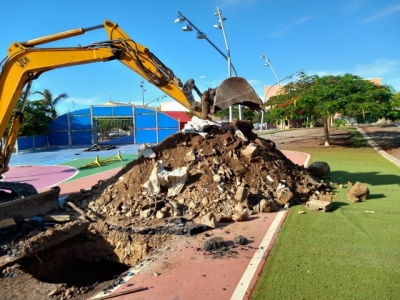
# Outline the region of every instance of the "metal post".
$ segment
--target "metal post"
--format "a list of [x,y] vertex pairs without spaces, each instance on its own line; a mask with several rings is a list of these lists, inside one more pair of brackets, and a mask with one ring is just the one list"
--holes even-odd
[[[221,16],[221,10],[220,12],[218,5],[217,7],[217,11],[219,26],[218,25],[215,27],[223,29],[222,30],[222,31],[225,43],[227,53],[228,71],[228,76],[230,79],[231,75],[231,71],[232,67],[230,54],[230,50],[228,42],[225,31],[223,22],[224,20]],[[231,105],[229,108],[229,121],[231,122],[233,118],[233,109]],[[240,121],[242,118],[241,107],[239,104],[239,117]]]
[[144,82],[142,79],[140,86],[142,90],[142,94],[143,108],[145,106],[144,99],[144,93],[146,90],[144,88]]
[[[268,67],[268,65],[271,69],[277,81],[278,87],[278,91],[279,91],[281,87],[280,86],[280,81],[275,71],[270,62],[270,61],[264,53],[261,55],[263,56],[261,57],[265,59],[265,63],[264,65]],[[260,130],[262,130],[264,117],[264,111],[262,111],[261,124]],[[264,103],[265,105],[266,97],[266,96],[265,95]],[[281,123],[281,130],[283,130],[282,127],[282,120]],[[268,90],[266,95],[267,95],[269,90]],[[271,87],[272,89],[272,86]]]
[[[231,70],[233,69],[234,73],[237,78],[237,73],[231,61],[230,54],[230,52],[225,32],[223,25],[223,21],[227,19],[221,17],[221,13],[218,7],[217,6],[217,11],[214,15],[218,15],[219,25],[215,25],[216,28],[218,28],[222,29],[226,47],[227,49],[227,55],[226,55],[210,40],[208,38],[204,32],[200,30],[184,15],[179,11],[177,11],[180,17],[174,21],[176,22],[174,23],[180,23],[185,21],[192,27],[197,31],[197,35],[199,39],[204,39],[219,53],[227,60],[228,64],[228,76],[231,77]],[[230,106],[229,109],[229,120],[232,121],[232,106]],[[239,105],[239,117],[241,120],[242,110],[241,105]],[[189,30],[184,30],[187,31]]]
[[[264,105],[267,100],[268,94],[269,92],[272,88],[274,86],[277,84],[279,84],[279,89],[280,87],[280,83],[289,78],[292,78],[293,76],[297,76],[303,73],[303,71],[302,69],[298,71],[289,75],[284,78],[280,80],[278,79],[274,84],[270,86],[265,95],[264,100]],[[262,112],[261,125],[260,131],[261,129],[262,131],[263,120],[264,116],[264,112]],[[273,70],[274,74],[277,74],[274,72]],[[263,59],[263,56],[262,57]]]

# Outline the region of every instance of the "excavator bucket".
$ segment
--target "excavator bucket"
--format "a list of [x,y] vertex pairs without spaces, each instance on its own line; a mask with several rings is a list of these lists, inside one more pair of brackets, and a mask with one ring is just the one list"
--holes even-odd
[[[261,100],[258,96],[253,88],[247,81],[247,80],[241,77],[230,77],[222,82],[217,88],[214,100],[214,111],[226,108],[235,105],[243,105],[254,111],[259,111],[257,112],[265,111],[265,107],[263,105]],[[215,106],[217,109],[215,110]]]
[[[47,214],[56,211],[60,209],[59,200],[60,188],[58,186],[50,188],[52,189],[45,192],[22,196],[14,200],[6,201],[0,201],[0,222],[1,221],[8,218],[20,219],[29,218],[33,216]],[[21,183],[4,182],[0,182],[0,188],[8,189],[9,186],[15,187]],[[3,200],[5,198],[0,197],[0,200]]]

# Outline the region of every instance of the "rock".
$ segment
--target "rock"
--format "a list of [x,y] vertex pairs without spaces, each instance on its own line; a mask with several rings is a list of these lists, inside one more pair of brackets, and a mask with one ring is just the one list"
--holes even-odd
[[289,190],[283,190],[277,193],[277,195],[276,200],[283,205],[287,204],[289,202],[294,198],[294,194]]
[[241,202],[243,201],[247,198],[249,191],[247,187],[239,186],[236,191],[234,199]]
[[255,141],[255,143],[262,147],[266,148],[267,150],[271,151],[275,150],[276,146],[275,143],[270,140],[260,139],[261,138],[256,138]]
[[201,224],[205,225],[211,228],[216,228],[216,218],[214,214],[214,213],[211,212],[205,215],[201,218]]
[[354,185],[347,193],[347,197],[349,201],[356,202],[368,200],[367,199],[370,193],[368,187],[361,183],[357,181]]
[[238,204],[236,204],[234,208],[235,208],[236,211],[241,212],[245,209],[244,208],[239,202]]
[[159,210],[158,212],[157,210],[156,217],[157,219],[161,219],[165,218],[165,213],[163,211]]
[[244,237],[240,235],[241,236],[236,236],[234,239],[235,244],[243,245],[247,245],[248,243],[248,242],[247,238]]
[[214,237],[204,242],[204,250],[207,251],[219,250],[220,249],[226,248],[226,245],[222,237]]
[[184,157],[184,161],[187,162],[195,161],[196,160],[196,156],[194,155],[188,155]]
[[248,158],[249,159],[256,157],[260,152],[257,145],[253,143],[250,143],[250,144],[246,146],[247,147],[242,150],[241,151],[242,155]]
[[213,181],[217,183],[220,183],[221,181],[221,176],[218,174],[217,174],[213,176]]
[[146,218],[150,217],[151,213],[152,214],[153,209],[144,209],[146,210],[142,210],[140,211],[140,215],[142,218]]
[[313,162],[307,169],[312,175],[317,176],[319,177],[324,176],[330,172],[330,166],[325,162]]
[[274,212],[279,210],[279,206],[278,205],[274,200],[270,200],[262,199],[259,204],[259,211],[261,212],[265,212],[269,213],[270,212]]
[[248,220],[249,216],[248,212],[244,211],[240,212],[236,212],[233,216],[232,214],[232,219],[235,221],[240,221],[238,222]]
[[198,207],[197,203],[193,202],[190,202],[188,206],[190,207],[188,208],[195,209]]
[[209,202],[207,198],[203,198],[202,201],[203,206],[207,206]]

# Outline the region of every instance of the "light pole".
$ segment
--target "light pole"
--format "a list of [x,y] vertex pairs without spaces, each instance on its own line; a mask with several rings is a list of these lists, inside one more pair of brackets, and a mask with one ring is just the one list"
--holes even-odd
[[142,90],[142,99],[143,105],[142,103],[143,107],[145,106],[144,101],[144,93],[146,90],[144,88],[144,82],[142,79],[140,86]]
[[[200,30],[184,15],[179,11],[176,12],[180,15],[174,22],[177,23],[181,23],[186,21],[189,24],[181,29],[184,31],[193,31],[193,27],[197,31],[196,35],[197,39],[204,39],[219,53],[227,60],[228,64],[228,76],[231,77],[231,70],[232,68],[237,78],[237,73],[231,61],[230,56],[230,52],[225,32],[223,25],[223,21],[227,20],[226,18],[222,18],[220,11],[217,6],[217,12],[213,14],[218,16],[219,24],[213,27],[222,29],[223,34],[227,51],[227,56],[208,38],[204,32]],[[232,121],[232,105],[229,108],[229,120]],[[241,118],[241,109],[239,105],[240,120]]]
[[[277,84],[279,84],[279,90],[280,88],[280,83],[284,81],[289,78],[292,78],[294,76],[299,76],[303,74],[303,70],[302,69],[300,70],[295,72],[291,74],[280,80],[278,79],[274,84],[270,86],[265,95],[264,100],[264,105],[267,100],[267,96],[269,92],[272,88],[274,86]],[[264,112],[262,112],[262,121],[263,123]],[[261,130],[262,128],[262,122],[261,124]]]
[[[222,31],[226,48],[227,53],[228,71],[228,78],[232,77],[231,76],[231,71],[232,67],[230,55],[230,50],[228,42],[225,31],[223,22],[227,20],[227,18],[223,17],[221,11],[220,12],[218,5],[217,7],[217,11],[213,14],[218,17],[218,24],[213,26],[213,27],[218,29],[222,29]],[[233,109],[231,105],[229,108],[229,121],[231,122],[233,118]],[[243,119],[242,118],[242,111],[241,106],[240,104],[238,109],[239,113],[239,120]]]
[[[265,59],[265,64],[263,64],[267,67],[270,67],[277,81],[278,85],[278,92],[280,89],[280,81],[275,71],[270,62],[270,61],[264,53],[263,53],[261,57]],[[264,111],[262,111],[261,122],[260,130],[262,130],[264,119]],[[281,131],[282,129],[282,119],[281,121]],[[265,101],[264,99],[264,103],[265,105]]]

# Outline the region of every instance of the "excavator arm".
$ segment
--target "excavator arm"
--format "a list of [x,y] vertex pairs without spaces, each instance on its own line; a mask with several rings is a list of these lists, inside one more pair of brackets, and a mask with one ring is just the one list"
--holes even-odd
[[[192,78],[184,83],[147,48],[130,38],[116,23],[106,20],[102,25],[86,28],[79,28],[23,42],[13,42],[8,50],[8,55],[3,63],[0,75],[0,137],[3,137],[8,123],[11,118],[24,87],[28,83],[25,93],[25,100],[31,83],[43,73],[54,69],[84,64],[118,60],[142,77],[187,108],[195,115],[204,119],[208,118],[218,110],[237,104],[247,105],[251,109],[260,111],[264,109],[261,101],[253,89],[244,78],[236,77],[229,78],[216,88],[211,88],[201,94]],[[84,47],[48,48],[39,48],[38,45],[79,35],[100,28],[105,28],[109,39],[105,41],[94,43]],[[10,131],[1,150],[0,157],[0,175],[8,171],[8,165],[23,119],[23,110],[14,114]],[[194,89],[202,102],[196,101],[192,93]]]

